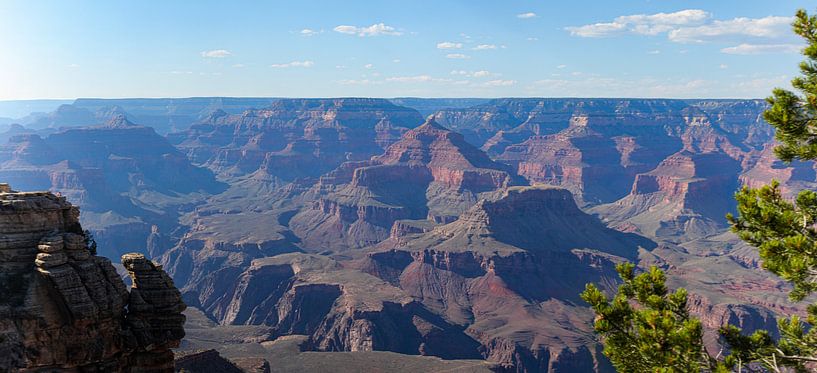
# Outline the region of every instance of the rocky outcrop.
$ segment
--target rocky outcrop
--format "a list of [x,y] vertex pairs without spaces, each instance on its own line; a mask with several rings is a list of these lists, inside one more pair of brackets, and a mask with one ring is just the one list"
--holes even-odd
[[388,238],[396,222],[402,220],[425,220],[437,223],[446,223],[452,221],[481,197],[511,186],[526,183],[506,166],[493,161],[483,152],[466,142],[461,135],[445,129],[430,118],[425,124],[404,134],[402,138],[387,148],[384,154],[363,162],[348,162],[321,178],[311,192],[318,200],[300,211],[290,222],[293,232],[301,238],[304,246],[310,249],[331,249],[340,250],[371,245]]
[[613,225],[622,227],[635,226],[638,232],[654,237],[660,237],[666,240],[687,240],[710,235],[724,229],[726,222],[723,215],[734,210],[734,201],[730,198],[712,196],[729,196],[738,190],[740,165],[737,161],[722,153],[717,152],[705,153],[695,153],[683,151],[666,158],[656,169],[636,176],[629,195],[614,203],[597,207],[591,210],[600,214]]
[[164,272],[140,254],[126,254],[122,260],[133,282],[132,290],[128,291],[110,261],[90,254],[79,220],[79,210],[62,198],[49,193],[17,193],[4,186],[0,191],[0,286],[5,291],[0,303],[0,370],[62,370],[144,372],[173,372],[173,355],[171,348],[176,347],[184,335],[184,317],[181,313],[185,308],[179,292]]
[[337,262],[327,257],[307,254],[285,254],[274,257],[255,260],[249,268],[229,282],[233,284],[226,292],[226,298],[211,293],[200,298],[203,306],[211,309],[211,315],[224,324],[268,325],[273,327],[273,337],[292,335],[305,335],[310,336],[302,348],[318,351],[389,351],[415,355],[432,355],[450,359],[479,358],[479,344],[463,332],[462,327],[451,324],[428,310],[399,289],[373,276],[351,269],[344,268]]
[[[180,373],[184,372],[197,373],[243,373],[244,371],[231,361],[221,356],[218,351],[211,349],[209,350],[199,351],[186,353],[182,356],[177,357],[175,361],[175,371]],[[267,366],[267,372],[270,370]]]

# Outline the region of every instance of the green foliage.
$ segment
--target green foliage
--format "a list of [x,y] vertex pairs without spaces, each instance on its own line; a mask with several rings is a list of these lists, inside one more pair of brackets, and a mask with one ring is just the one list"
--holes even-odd
[[686,307],[687,301],[687,291],[682,288],[670,293],[665,284],[665,273],[654,266],[647,272],[635,276],[635,266],[629,262],[617,266],[617,270],[623,282],[618,288],[618,292],[611,300],[593,284],[587,284],[586,289],[580,296],[589,303],[597,315],[594,326],[597,333],[601,335],[604,343],[604,352],[619,372],[699,372],[703,370],[725,369],[707,354],[703,345],[703,329],[700,321],[690,316]]
[[[666,290],[664,272],[654,267],[636,277],[633,264],[621,264],[617,268],[623,283],[611,301],[594,285],[588,284],[581,297],[596,311],[595,331],[602,336],[605,354],[620,372],[664,372],[789,371],[802,372],[813,371],[817,365],[817,329],[809,326],[817,324],[817,304],[809,306],[806,323],[796,316],[778,321],[781,338],[776,342],[768,331],[760,330],[745,336],[738,327],[729,325],[720,329],[720,336],[731,351],[720,362],[705,351],[702,340],[703,333],[700,321],[690,316],[686,308],[687,294],[683,288],[672,293]],[[794,201],[785,200],[776,180],[769,185],[757,189],[743,188],[736,195],[738,216],[727,215],[732,231],[746,242],[758,248],[765,269],[792,283],[794,287],[789,298],[798,302],[817,290],[817,192],[806,190],[800,192]],[[808,43],[803,53],[807,59],[800,64],[801,76],[794,79],[791,84],[800,94],[777,88],[767,100],[771,106],[764,114],[764,118],[776,129],[776,138],[781,144],[775,148],[775,154],[784,161],[803,160],[817,160],[817,18],[799,9],[792,29]]]
[[817,112],[817,17],[808,15],[805,10],[798,10],[793,25],[794,32],[806,41],[807,47],[802,51],[807,60],[800,63],[801,76],[792,80],[792,85],[800,94],[779,88],[773,90],[773,96],[767,99],[771,107],[763,114],[766,121],[776,128],[776,137],[781,143],[775,150],[775,154],[781,159],[788,162],[797,159],[812,160],[817,158],[817,122],[814,117]]
[[[789,297],[794,301],[800,301],[817,290],[817,193],[809,190],[801,191],[792,202],[782,196],[779,182],[773,180],[771,184],[757,189],[743,188],[734,196],[738,203],[738,216],[727,215],[732,231],[745,242],[758,248],[763,267],[794,285]],[[817,160],[817,68],[817,17],[808,15],[805,10],[799,10],[792,25],[795,33],[801,36],[808,44],[802,53],[807,59],[799,64],[802,75],[792,80],[792,85],[799,93],[776,88],[768,100],[771,107],[762,114],[768,123],[775,127],[775,136],[780,143],[774,152],[782,161]],[[787,366],[799,371],[806,371],[805,362],[817,362],[817,330],[807,324],[817,325],[817,305],[810,305],[806,324],[796,316],[778,321],[781,337],[778,342],[774,342],[765,331],[760,331],[750,336],[742,336],[736,327],[722,328],[721,333],[736,355],[746,359],[752,358],[762,362],[769,370],[778,371],[780,366]]]
[[[755,189],[743,187],[736,195],[738,216],[727,215],[732,231],[746,242],[758,248],[764,268],[790,282],[794,287],[789,297],[794,301],[800,301],[817,290],[817,192],[802,190],[792,202],[784,198],[777,180],[770,185]],[[792,80],[792,85],[800,94],[778,88],[773,91],[773,96],[767,99],[771,106],[764,114],[764,118],[776,129],[776,137],[780,144],[775,150],[775,154],[784,161],[817,159],[817,72],[817,17],[809,16],[805,10],[798,10],[792,29],[805,40],[807,45],[803,52],[806,59],[799,65],[802,75]],[[781,371],[781,367],[788,367],[796,371],[808,371],[806,364],[817,364],[817,328],[811,328],[808,324],[817,325],[817,305],[810,305],[806,324],[796,316],[778,321],[781,339],[776,342],[764,331],[759,331],[750,336],[741,335],[740,330],[732,325],[721,329],[721,334],[733,351],[731,359],[759,361],[770,371]]]
[[793,204],[782,196],[777,180],[771,184],[757,189],[743,187],[736,195],[738,217],[727,214],[727,219],[732,226],[731,230],[743,240],[759,249],[759,254],[763,261],[763,267],[793,284],[794,289],[789,296],[797,302],[817,289],[817,231],[814,226],[817,221],[817,193],[806,190],[800,192]]

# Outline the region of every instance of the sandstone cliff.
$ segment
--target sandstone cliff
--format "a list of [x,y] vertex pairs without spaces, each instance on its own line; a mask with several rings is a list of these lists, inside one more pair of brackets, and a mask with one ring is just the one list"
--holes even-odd
[[79,220],[79,210],[62,198],[49,193],[14,193],[4,183],[0,188],[0,286],[4,293],[0,300],[0,371],[36,370],[41,371],[60,370],[142,372],[173,372],[173,349],[184,336],[184,317],[181,313],[186,307],[172,281],[163,271],[140,254],[126,254],[121,260],[133,284],[129,291],[108,259],[90,254]]

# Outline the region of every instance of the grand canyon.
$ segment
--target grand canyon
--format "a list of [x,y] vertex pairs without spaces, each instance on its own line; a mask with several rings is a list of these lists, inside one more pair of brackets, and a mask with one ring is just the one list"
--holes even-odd
[[[664,268],[671,286],[690,290],[690,309],[705,323],[707,348],[718,350],[717,327],[730,323],[748,330],[776,330],[776,318],[804,311],[786,300],[788,284],[761,269],[756,251],[728,232],[725,214],[735,209],[731,195],[742,185],[754,186],[778,179],[786,193],[817,186],[817,173],[812,163],[783,164],[773,156],[773,129],[761,119],[767,104],[759,100],[585,99],[517,98],[499,99],[215,99],[79,100],[9,123],[0,137],[0,180],[9,184],[0,196],[2,288],[12,291],[0,309],[0,365],[41,369],[97,369],[138,361],[146,372],[169,365],[166,351],[176,351],[176,369],[224,371],[362,370],[612,372],[592,329],[593,313],[578,296],[589,281],[612,291],[617,285],[615,264],[627,261]],[[73,345],[55,347],[58,337],[98,347],[79,355]],[[89,255],[82,231],[92,234],[99,252]],[[130,294],[120,277],[130,272]],[[42,325],[36,333],[26,325]]]
[[0,0],[0,373],[472,373],[817,373],[817,16],[810,1],[581,1],[357,0],[46,1]]

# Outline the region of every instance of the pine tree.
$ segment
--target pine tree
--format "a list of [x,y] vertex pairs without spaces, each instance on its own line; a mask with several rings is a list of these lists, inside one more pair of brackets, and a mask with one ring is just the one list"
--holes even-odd
[[[704,349],[702,340],[703,332],[700,321],[690,315],[686,307],[687,293],[681,288],[672,293],[665,287],[665,273],[654,267],[636,276],[634,264],[622,264],[617,267],[622,283],[611,301],[594,284],[589,284],[581,296],[596,311],[595,330],[601,337],[605,353],[619,372],[664,372],[791,371],[802,372],[813,371],[817,365],[817,327],[817,304],[809,305],[806,323],[796,316],[778,321],[781,338],[776,342],[768,331],[760,330],[745,336],[739,328],[729,325],[720,329],[720,335],[730,351],[726,356],[713,357]],[[727,215],[732,231],[746,242],[758,248],[765,269],[792,283],[791,301],[800,301],[817,290],[817,192],[802,190],[792,202],[784,198],[777,180],[770,185],[755,189],[744,187],[736,195],[738,216]],[[777,88],[767,100],[771,107],[763,113],[766,121],[776,128],[776,138],[781,144],[775,148],[775,155],[785,162],[796,160],[817,160],[817,18],[800,9],[793,24],[794,32],[804,38],[807,44],[803,52],[807,59],[799,65],[803,76],[793,79],[792,85],[799,93]]]
[[604,344],[604,353],[619,372],[679,372],[726,371],[725,367],[707,354],[703,342],[703,329],[700,320],[690,316],[686,306],[687,302],[687,291],[682,288],[670,293],[665,284],[665,273],[656,267],[651,267],[647,272],[635,275],[635,266],[631,263],[622,263],[616,268],[622,281],[617,294],[610,300],[594,284],[587,284],[586,289],[580,296],[589,303],[597,315],[594,324],[595,331],[601,336]]
[[[793,201],[786,200],[781,192],[779,182],[773,180],[771,184],[757,189],[744,187],[736,195],[738,216],[727,215],[731,228],[742,240],[758,248],[763,268],[792,283],[793,288],[789,298],[793,301],[800,301],[817,290],[817,193],[809,190],[802,190]],[[805,40],[806,44],[803,53],[806,58],[800,65],[802,75],[793,79],[791,84],[798,92],[777,88],[767,100],[771,107],[763,113],[765,120],[776,129],[775,136],[780,144],[775,149],[776,156],[787,163],[796,160],[817,160],[817,17],[808,15],[806,11],[798,10],[793,25],[794,32]],[[806,371],[806,363],[817,363],[817,328],[811,328],[808,324],[817,325],[817,305],[809,305],[805,324],[796,316],[778,321],[781,339],[775,343],[765,331],[760,331],[751,336],[742,336],[736,327],[723,328],[722,333],[737,355],[758,360],[772,371],[780,371],[781,367],[788,366],[800,371]]]

